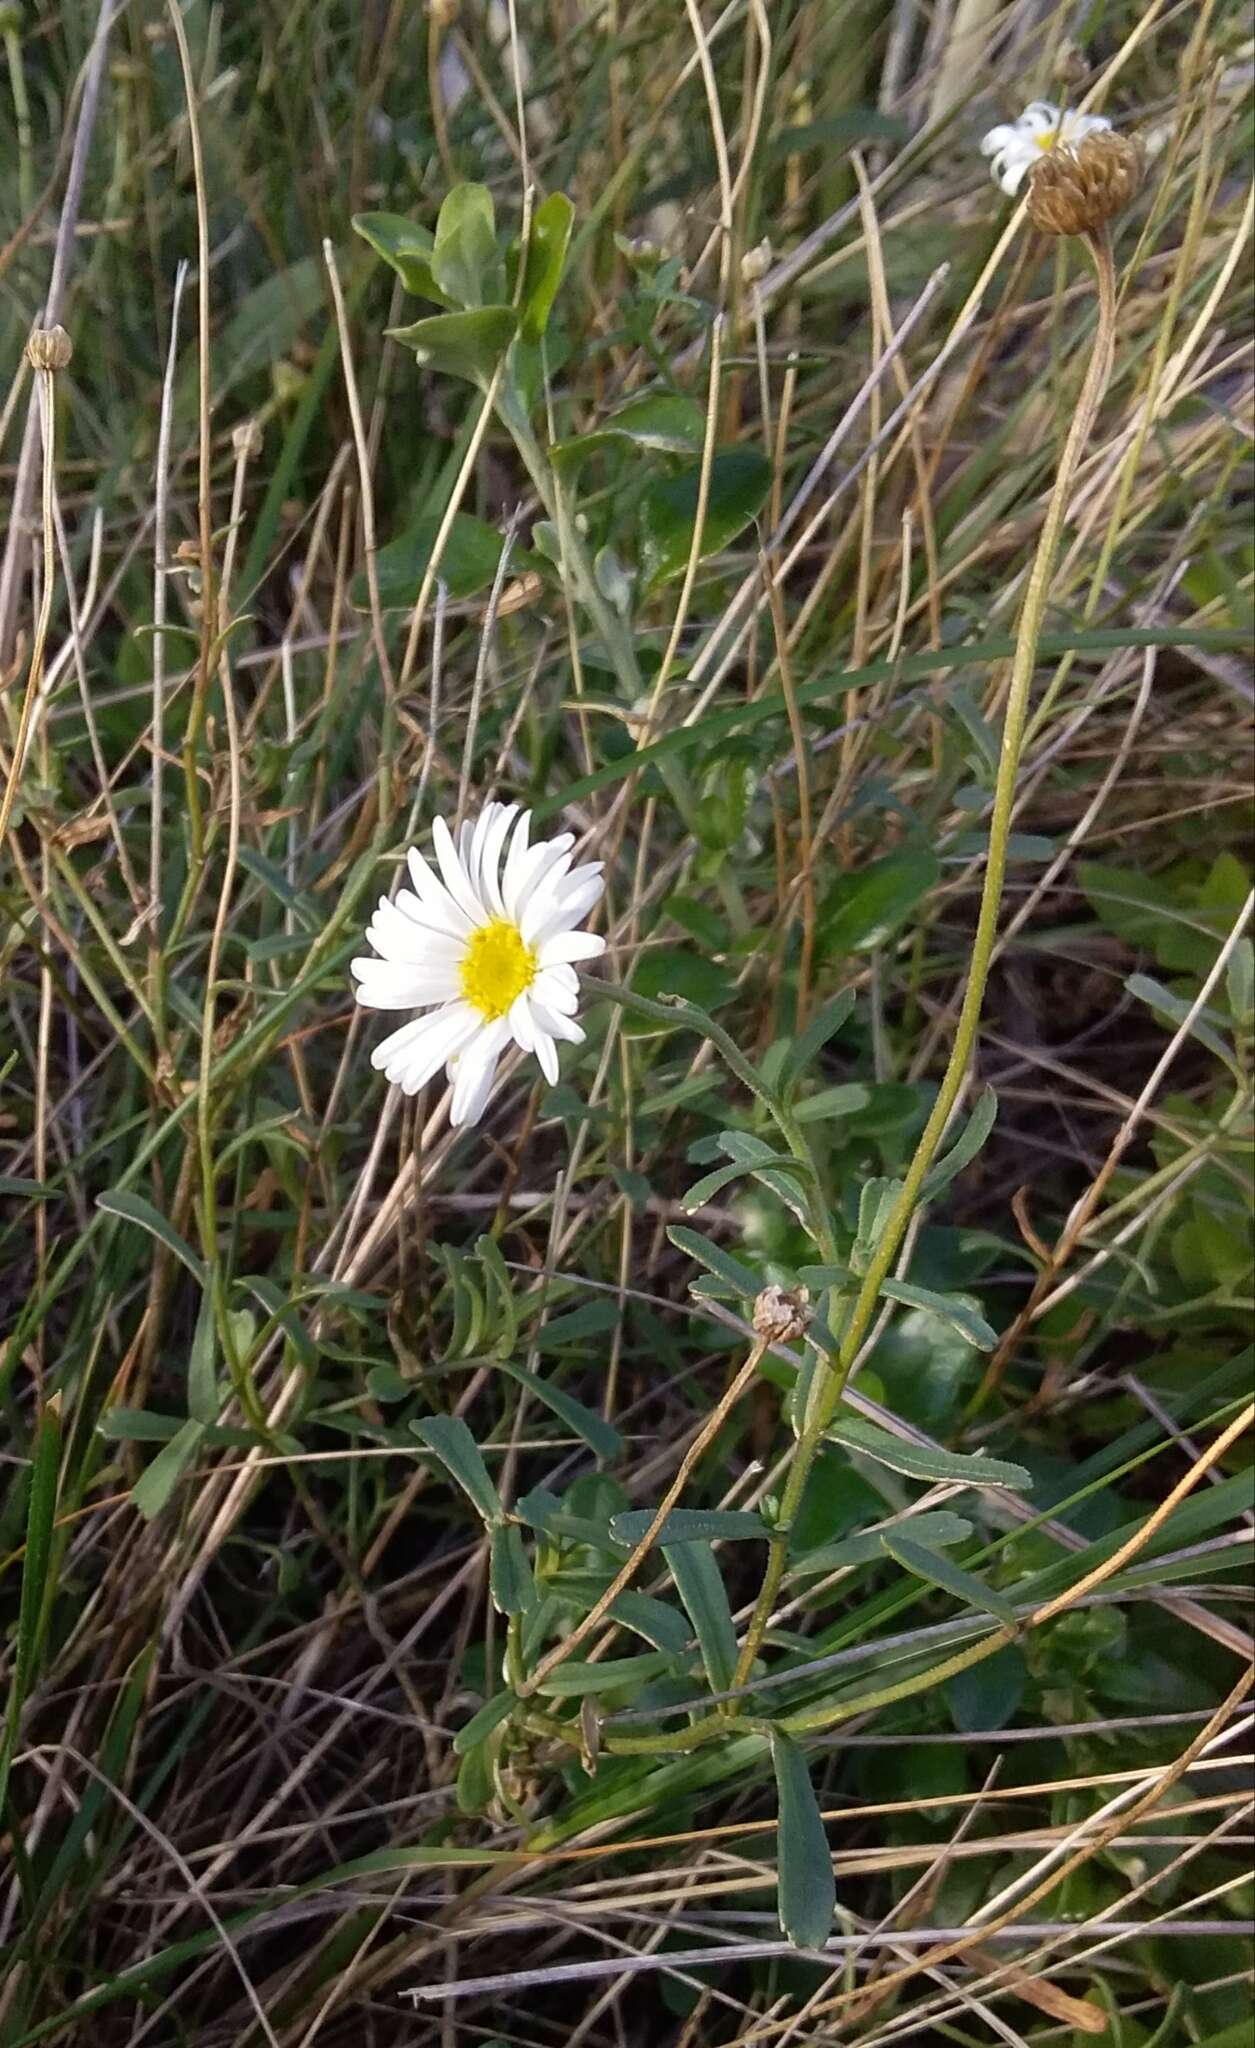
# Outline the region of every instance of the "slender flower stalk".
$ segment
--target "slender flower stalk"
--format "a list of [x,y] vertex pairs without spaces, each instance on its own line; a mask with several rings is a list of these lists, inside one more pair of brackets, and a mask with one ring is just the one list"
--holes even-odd
[[851,1308],[834,1367],[822,1360],[812,1382],[809,1406],[785,1486],[764,1577],[738,1661],[735,1684],[745,1684],[761,1645],[787,1563],[789,1538],[816,1455],[837,1408],[878,1306],[881,1286],[888,1275],[920,1197],[922,1185],[965,1084],[976,1041],[987,979],[995,946],[1018,772],[1038,647],[1066,512],[1078,464],[1089,440],[1110,373],[1115,341],[1115,288],[1110,249],[1104,231],[1085,236],[1097,278],[1098,322],[1086,376],[1057,470],[1027,586],[1012,665],[990,829],[989,849],[969,972],[950,1057],[931,1112],[900,1191]]

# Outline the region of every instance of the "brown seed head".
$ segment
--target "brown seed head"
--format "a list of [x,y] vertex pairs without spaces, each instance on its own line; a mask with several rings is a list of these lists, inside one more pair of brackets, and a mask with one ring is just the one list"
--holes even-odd
[[27,358],[33,369],[52,372],[62,370],[69,364],[73,351],[71,339],[63,326],[56,325],[47,329],[37,328],[32,331],[26,346]]
[[1128,205],[1139,189],[1142,176],[1141,155],[1136,143],[1128,137],[1106,131],[1091,134],[1074,146],[1057,146],[1045,151],[1030,173],[1027,211],[1034,225],[1047,235],[1075,235],[1094,231]]
[[776,1285],[769,1285],[760,1292],[754,1304],[752,1322],[756,1335],[768,1342],[786,1342],[803,1335],[810,1317],[809,1298],[806,1288],[790,1292]]

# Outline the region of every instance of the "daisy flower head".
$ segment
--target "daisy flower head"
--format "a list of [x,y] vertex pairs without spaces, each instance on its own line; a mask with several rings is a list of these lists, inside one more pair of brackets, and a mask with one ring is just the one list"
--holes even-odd
[[1072,150],[1090,135],[1111,129],[1108,118],[1069,110],[1062,113],[1056,105],[1045,101],[1033,101],[1014,123],[997,125],[984,136],[980,145],[981,153],[991,158],[991,176],[1007,195],[1016,195],[1025,177],[1047,152],[1055,149]]
[[511,1043],[535,1055],[548,1082],[558,1081],[558,1040],[581,1044],[585,1034],[574,1018],[578,1005],[577,963],[598,957],[605,939],[577,928],[603,895],[602,863],[572,864],[573,833],[531,843],[531,813],[513,804],[490,803],[454,837],[443,818],[434,819],[435,868],[413,847],[406,856],[412,888],[380,901],[365,935],[375,954],[351,961],[357,1003],[373,1010],[422,1010],[372,1051],[372,1065],[411,1096],[444,1068],[453,1092],[449,1119],[454,1126],[477,1123],[490,1097],[500,1056]]

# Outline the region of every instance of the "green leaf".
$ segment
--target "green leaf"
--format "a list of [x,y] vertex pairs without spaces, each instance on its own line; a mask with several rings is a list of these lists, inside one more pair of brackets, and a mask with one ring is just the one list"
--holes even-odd
[[[684,573],[692,551],[700,496],[700,464],[695,464],[678,476],[650,483],[641,504],[641,564],[646,588],[652,590]],[[758,513],[766,499],[771,483],[771,465],[757,449],[733,449],[716,452],[712,465],[699,553],[703,559],[726,548]]]
[[[812,1576],[842,1567],[878,1561],[883,1556],[882,1529],[864,1531],[821,1546],[790,1561],[789,1578]],[[937,1510],[910,1517],[904,1525],[915,1543],[928,1549],[951,1547],[967,1540],[972,1535],[973,1523],[946,1510]]]
[[648,393],[631,400],[591,432],[551,445],[550,454],[554,464],[568,474],[573,473],[586,456],[607,445],[622,444],[670,454],[699,455],[704,441],[705,415],[696,402],[677,393]]
[[[630,1588],[616,1596],[608,1611],[610,1619],[638,1634],[656,1649],[676,1657],[688,1648],[692,1632],[686,1619],[663,1601]],[[547,1583],[550,1596],[576,1607],[580,1613],[588,1612],[609,1581],[592,1573],[564,1572]]]
[[760,1277],[700,1233],[683,1226],[669,1226],[667,1234],[671,1242],[680,1250],[703,1265],[732,1289],[737,1298],[755,1298],[763,1285]]
[[431,275],[448,303],[469,309],[496,303],[505,297],[505,273],[496,242],[495,211],[491,192],[483,185],[466,183],[453,187],[440,207],[431,259]]
[[435,1455],[465,1492],[484,1521],[490,1525],[501,1521],[503,1517],[501,1502],[471,1431],[461,1418],[453,1416],[434,1416],[410,1422],[411,1432]]
[[510,1360],[499,1359],[497,1368],[528,1390],[555,1414],[603,1460],[614,1459],[622,1449],[622,1439],[617,1429],[577,1399],[547,1380]]
[[1026,1687],[1028,1673],[1024,1657],[1017,1645],[1009,1644],[965,1671],[954,1674],[944,1685],[946,1701],[956,1729],[965,1732],[987,1731],[1007,1726],[1018,1708]]
[[497,1523],[491,1527],[489,1581],[492,1600],[499,1612],[508,1615],[523,1613],[537,1603],[537,1592],[532,1570],[524,1547],[520,1530],[515,1523]]
[[473,1815],[483,1812],[494,1796],[493,1753],[491,1737],[468,1748],[463,1754],[456,1780],[455,1797],[458,1810],[465,1815]]
[[565,264],[574,215],[573,204],[564,193],[554,192],[538,207],[531,221],[521,299],[521,331],[526,341],[536,343],[546,330]]
[[845,1026],[855,1008],[856,994],[852,988],[846,988],[825,1004],[790,1046],[779,1074],[779,1090],[786,1101],[818,1055]]
[[941,871],[937,857],[925,849],[905,848],[877,860],[845,878],[826,901],[822,916],[823,943],[830,957],[883,946],[937,882]]
[[189,1361],[187,1397],[189,1418],[206,1425],[217,1422],[220,1404],[217,1381],[217,1338],[211,1294],[207,1288],[202,1298],[192,1342]]
[[[1184,1024],[1193,1004],[1169,990],[1151,976],[1136,973],[1127,977],[1125,985],[1130,994],[1144,1002],[1174,1030]],[[1221,1060],[1232,1073],[1240,1086],[1245,1085],[1241,1068],[1231,1047],[1216,1027],[1222,1020],[1205,1008],[1192,1020],[1188,1033]]]
[[386,212],[365,212],[352,217],[352,227],[395,271],[407,291],[430,300],[442,307],[452,309],[454,303],[437,285],[432,268],[434,238],[429,230],[401,216]]
[[514,1344],[518,1328],[518,1315],[512,1280],[497,1242],[491,1235],[485,1234],[476,1239],[475,1254],[483,1266],[491,1288],[494,1292],[502,1323],[502,1343],[507,1351]]
[[206,1435],[205,1424],[195,1419],[187,1419],[142,1474],[132,1489],[131,1498],[137,1510],[145,1520],[152,1520],[164,1509],[178,1481],[200,1447]]
[[982,1456],[971,1456],[905,1442],[860,1417],[833,1422],[826,1434],[845,1447],[906,1476],[930,1482],[947,1481],[982,1487],[1003,1486],[1022,1491],[1032,1490],[1031,1474],[1019,1465]]
[[732,1687],[737,1659],[737,1639],[729,1602],[715,1556],[708,1542],[688,1539],[672,1547],[665,1545],[667,1561],[679,1595],[693,1625],[711,1691],[722,1692]]
[[[665,996],[679,996],[706,1009],[716,1009],[731,998],[734,988],[729,973],[716,962],[693,950],[652,947],[643,954],[633,973],[630,985],[633,991],[649,999]],[[634,1036],[652,1035],[649,1025],[637,1025],[628,1014]]]
[[515,1515],[530,1527],[537,1529],[551,1540],[582,1544],[609,1553],[616,1547],[607,1522],[601,1525],[588,1517],[575,1514],[567,1510],[556,1496],[543,1487],[538,1486],[519,1498],[515,1504]]
[[945,1295],[898,1280],[887,1279],[882,1282],[880,1291],[888,1298],[914,1308],[928,1311],[955,1329],[975,1348],[985,1351],[992,1351],[997,1345],[997,1334],[979,1312],[969,1296]]
[[921,1202],[930,1202],[973,1161],[987,1140],[997,1116],[997,1098],[992,1088],[987,1087],[982,1092],[961,1134],[949,1152],[936,1162],[925,1177],[920,1194]]
[[105,1192],[96,1197],[97,1206],[107,1213],[138,1225],[160,1241],[170,1252],[174,1254],[204,1287],[206,1283],[205,1268],[200,1258],[159,1211],[146,1199],[127,1190],[114,1189]]
[[793,1113],[797,1123],[832,1122],[844,1117],[856,1115],[870,1106],[873,1099],[871,1090],[864,1083],[843,1083],[821,1090],[795,1104]]
[[62,1432],[59,1395],[44,1405],[36,1426],[28,1504],[16,1640],[3,1737],[0,1741],[0,1813],[4,1813],[10,1768],[17,1741],[22,1710],[39,1665],[54,1583],[52,1571]]
[[141,1409],[116,1408],[103,1414],[96,1423],[97,1434],[109,1441],[167,1442],[182,1428],[185,1418]]
[[541,1694],[556,1698],[572,1697],[636,1687],[667,1672],[670,1661],[662,1652],[653,1652],[622,1659],[606,1659],[595,1662],[570,1659],[559,1665],[542,1680],[537,1689]]
[[[439,559],[437,572],[452,601],[464,601],[490,586],[498,571],[505,539],[495,526],[470,514],[456,513]],[[376,553],[376,577],[382,609],[409,609],[415,602],[433,556],[433,552],[444,518],[426,515]],[[352,579],[349,602],[363,613],[370,608],[369,582],[363,570]]]
[[510,1690],[503,1690],[488,1700],[454,1736],[452,1745],[455,1755],[465,1755],[480,1742],[485,1740],[510,1714],[518,1704],[517,1696]]
[[795,1947],[822,1950],[830,1937],[836,1902],[836,1890],[832,1859],[821,1814],[803,1751],[786,1735],[773,1730],[771,1744],[778,1799],[778,1917],[785,1936]]
[[[685,1509],[676,1508],[667,1515],[656,1542],[667,1548],[694,1542],[766,1540],[769,1532],[759,1516],[748,1511]],[[617,1543],[629,1548],[639,1542],[651,1525],[656,1511],[647,1508],[627,1510],[612,1516],[609,1526],[611,1537]]]
[[989,1613],[1011,1630],[1017,1627],[1016,1609],[1009,1600],[989,1587],[984,1581],[964,1570],[948,1558],[914,1541],[896,1530],[886,1530],[881,1537],[883,1548],[893,1559],[914,1576],[945,1590],[967,1607]]
[[490,304],[471,311],[438,314],[401,328],[386,330],[390,337],[414,350],[419,366],[465,379],[482,387],[487,386],[516,332],[516,316],[511,306]]

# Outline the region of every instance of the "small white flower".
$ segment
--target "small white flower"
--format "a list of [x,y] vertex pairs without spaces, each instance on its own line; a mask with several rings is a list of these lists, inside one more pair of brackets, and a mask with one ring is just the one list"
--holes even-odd
[[586,1035],[574,1020],[579,998],[575,963],[600,956],[605,939],[576,928],[603,895],[602,863],[571,866],[574,833],[529,845],[530,813],[513,804],[489,803],[475,821],[462,824],[457,844],[442,817],[434,819],[433,838],[439,875],[415,848],[406,855],[413,888],[381,900],[365,935],[378,956],[352,960],[358,1004],[378,1010],[422,1009],[425,1013],[386,1037],[372,1052],[372,1065],[411,1096],[444,1067],[453,1090],[450,1119],[455,1126],[477,1122],[491,1093],[499,1057],[510,1041],[535,1054],[549,1083],[558,1081],[557,1040],[581,1043]]
[[983,137],[980,145],[981,153],[992,158],[991,175],[1003,191],[1012,196],[1017,192],[1025,176],[1043,153],[1056,147],[1073,148],[1087,136],[1112,127],[1107,117],[1068,111],[1062,114],[1057,106],[1045,101],[1035,101],[1029,105],[1014,123],[996,126]]

